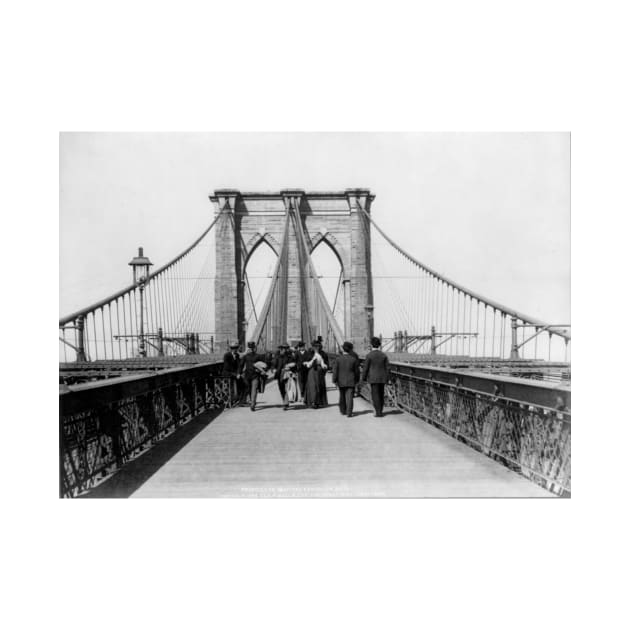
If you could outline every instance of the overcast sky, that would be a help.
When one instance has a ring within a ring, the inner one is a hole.
[[[397,242],[425,264],[474,291],[550,323],[570,323],[570,135],[565,133],[500,133],[317,134],[283,133],[155,134],[73,133],[60,136],[60,315],[69,313],[126,286],[130,281],[129,261],[141,244],[157,268],[189,245],[211,221],[214,212],[207,195],[217,188],[272,191],[290,187],[311,190],[341,190],[351,187],[368,187],[376,196],[371,216]]]

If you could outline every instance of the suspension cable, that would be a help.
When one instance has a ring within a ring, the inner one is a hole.
[[[525,322],[533,325],[546,326],[544,322],[521,313],[483,296],[466,288],[428,267],[419,261],[389,237],[378,225],[372,218],[370,214],[358,203],[359,208],[375,228],[392,247],[397,250],[400,254],[435,278],[442,281],[451,287],[459,290],[483,303],[493,308],[520,319]],[[567,339],[571,338],[570,333],[566,330],[555,327],[550,327],[549,332]]]

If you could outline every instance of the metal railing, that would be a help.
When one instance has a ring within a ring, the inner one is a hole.
[[[59,423],[60,497],[74,497],[88,490],[117,470],[126,462],[133,459],[204,411],[229,407],[237,400],[232,380],[221,376],[222,363],[213,363],[200,366],[165,370],[146,376],[124,377],[65,388],[59,395],[60,412]]]
[[[571,496],[571,430],[570,393],[568,389],[548,384],[440,368],[414,366],[394,363],[391,367],[391,381],[386,388],[386,403],[404,410],[431,424],[559,496]],[[360,395],[370,400],[370,388],[363,384]]]

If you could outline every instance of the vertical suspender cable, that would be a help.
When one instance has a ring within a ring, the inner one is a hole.
[[[121,308],[122,306],[123,319],[124,337],[125,343],[124,348],[125,346],[125,358],[128,358],[128,335],[127,320],[125,308],[125,299],[126,295],[121,296],[122,303]],[[121,357],[122,359],[122,354]]]
[[[172,273],[170,286],[172,293],[172,301],[173,321],[174,331],[178,334],[183,331],[181,327],[179,307],[178,282],[177,278],[178,274],[178,262],[172,268]]]
[[[154,331],[153,320],[153,315],[151,307],[152,291],[152,286],[150,283],[146,285],[145,292],[145,308],[147,315],[147,320],[145,333],[147,337],[147,341],[152,335]],[[152,353],[153,346],[148,341],[145,345],[145,349],[148,357]]]
[[[165,333],[168,335],[170,331],[168,325],[168,321],[166,301],[166,294],[164,288],[164,274],[161,274],[158,279],[159,283],[159,302],[160,312],[161,326],[163,330],[163,334]]]
[[[459,328],[460,316],[460,306],[461,298],[459,290],[457,292],[457,303],[456,326],[456,331],[457,333],[461,332]],[[459,339],[460,339],[459,335],[455,339],[455,354],[459,356]]]
[[[170,268],[167,273],[165,279],[165,288],[167,293],[166,302],[168,310],[169,331],[171,336],[177,336],[177,332],[173,315],[172,279],[172,268]],[[173,347],[177,354],[178,353],[179,344],[175,344]]]
[[[125,358],[129,359],[129,344],[132,339],[133,330],[132,329],[132,324],[129,316],[129,324],[127,323],[129,314],[129,309],[128,304],[131,298],[129,293],[122,296],[122,307],[124,320],[125,334]]]
[[[492,358],[495,358],[495,351],[494,353],[495,345],[495,337],[496,315],[496,310],[497,309],[493,308],[493,312],[492,333]]]
[[[119,302],[120,298],[116,298],[116,319],[117,325],[118,347],[118,359],[122,359],[121,341],[120,334],[120,321],[119,306]]]
[[[479,333],[479,302],[480,301],[476,300],[476,325],[475,329],[477,334],[475,338],[475,357],[478,357],[478,347],[480,334]],[[472,298],[471,301],[472,303]]]
[[[103,338],[103,348],[104,358],[107,359],[106,343],[105,324],[104,319],[105,321],[104,314],[104,306],[100,308],[101,319]]]
[[[468,335],[468,357],[472,356],[471,348],[472,342],[472,298],[467,296],[466,299],[468,302],[468,331],[467,329]]]
[[[110,346],[112,359],[115,359],[114,354],[113,335],[113,331],[111,313],[111,303],[108,304],[109,327],[109,332]]]
[[[164,323],[164,332],[169,338],[175,335],[172,319],[172,314],[170,292],[170,269],[165,271],[161,280],[161,290],[163,293]],[[177,344],[169,343],[169,348],[175,353]]]
[[[455,289],[451,288],[451,301],[450,312],[451,318],[450,331],[451,335],[456,332],[455,327]],[[449,354],[453,355],[453,346],[455,341],[455,337],[451,337],[448,341]]]
[[[440,325],[438,331],[440,333],[446,332],[447,328],[447,307],[446,307],[448,295],[448,287],[445,283],[441,282],[440,284],[442,296],[441,295],[440,312]],[[445,352],[445,344],[442,347],[442,352]]]
[[[97,360],[99,359],[98,344],[98,339],[96,329],[96,312],[95,310],[92,314],[92,322],[94,335],[93,340],[94,338],[94,347],[95,345],[94,355]]]
[[[445,328],[444,332],[448,333],[452,333],[453,329],[453,299],[454,295],[450,286],[446,285],[446,294],[447,298],[446,303],[446,319]],[[452,344],[454,338],[450,337],[444,347],[445,349],[445,354],[452,355]]]
[[[438,326],[437,317],[438,310],[437,307],[437,290],[438,282],[433,276],[431,279],[433,296],[432,294],[432,316],[431,327],[435,326],[436,327]],[[430,333],[430,330],[427,332]]]
[[[89,359],[91,355],[90,354],[89,346],[88,323],[88,317],[86,314],[84,321],[84,351],[86,355],[86,359],[90,360]]]
[[[135,287],[131,293],[132,299],[130,299],[130,304],[131,316],[133,324],[133,340],[135,340],[136,345],[136,349],[133,356],[138,356],[139,352],[139,324],[137,308],[137,295]],[[133,352],[133,345],[132,350]]]
[[[178,303],[179,301],[178,312],[180,317],[183,317],[184,313],[185,299],[183,274],[182,273],[182,263],[185,257],[180,261],[176,265],[177,269],[178,277],[176,284],[178,292]],[[183,328],[182,330],[185,332],[190,332]],[[182,321],[182,327],[184,324]]]
[[[483,308],[483,356],[486,357],[486,339],[488,335],[488,305],[484,303]]]

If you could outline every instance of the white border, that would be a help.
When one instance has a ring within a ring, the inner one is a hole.
[[[516,5],[500,2],[454,2],[375,5],[337,1],[299,7],[294,3],[233,3],[220,10],[210,4],[110,2],[107,6],[75,2],[15,4],[3,11],[1,44],[6,61],[3,171],[6,177],[5,216],[5,391],[4,558],[6,627],[125,628],[129,627],[306,628],[427,627],[432,628],[618,627],[625,615],[622,573],[627,557],[623,455],[628,439],[623,397],[625,302],[625,230],[620,222],[627,209],[627,34],[619,3],[532,2]],[[574,383],[574,497],[569,501],[237,501],[63,502],[56,499],[56,362],[57,348],[48,324],[57,316],[55,265],[57,252],[57,135],[60,130],[572,130]]]

